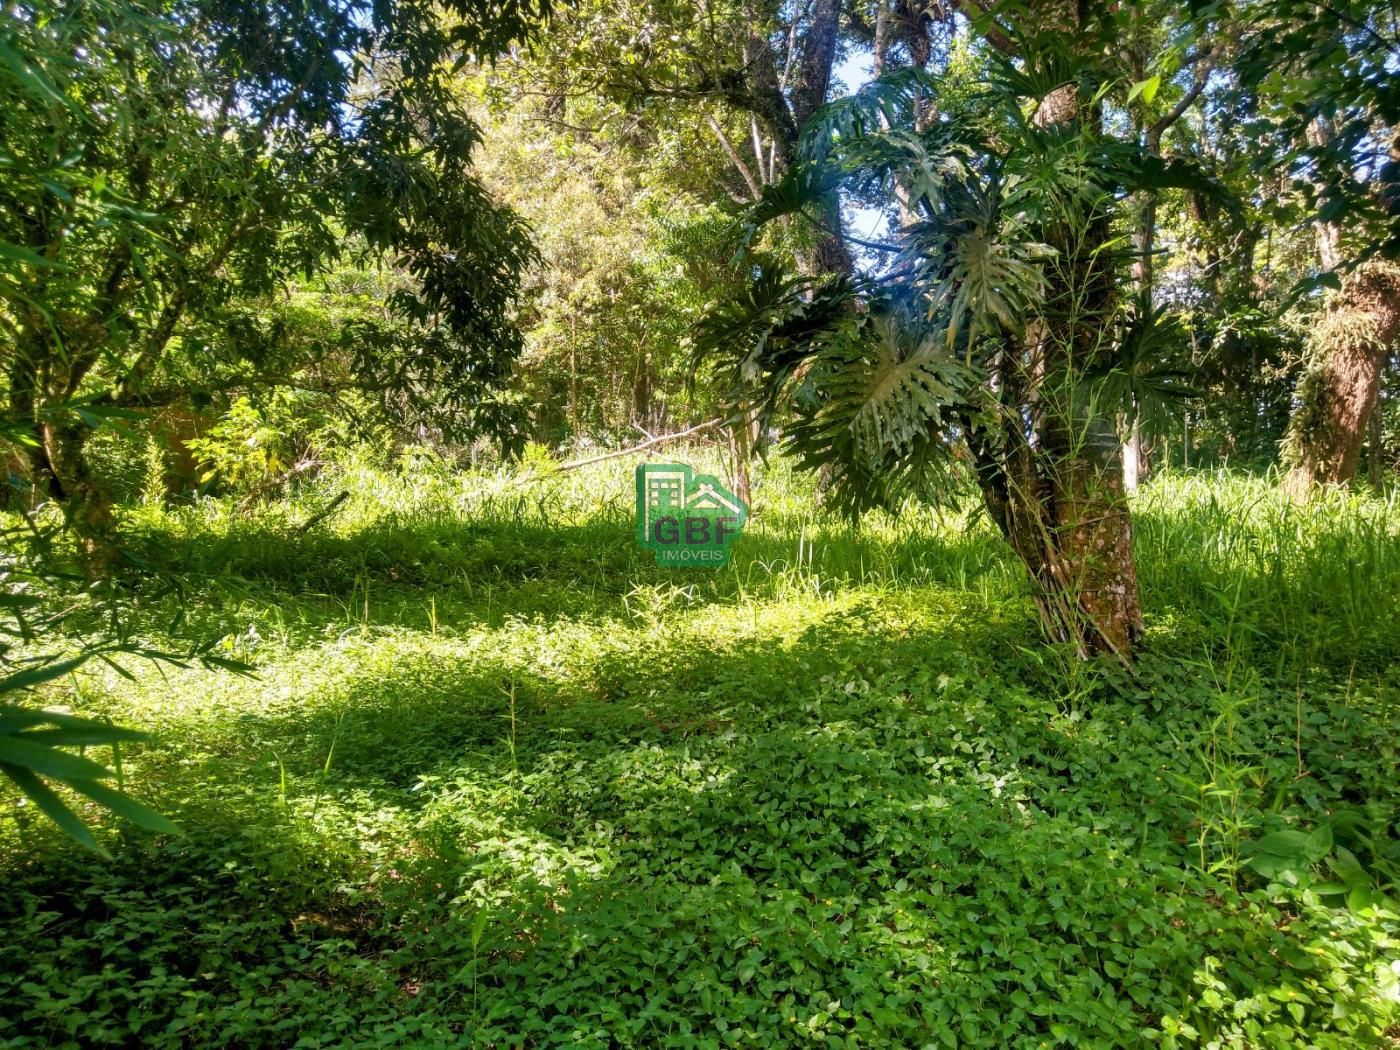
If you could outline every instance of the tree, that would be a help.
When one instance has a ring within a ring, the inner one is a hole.
[[[1322,279],[1331,286],[1312,336],[1307,369],[1298,387],[1295,410],[1284,445],[1288,488],[1302,497],[1313,484],[1345,482],[1355,476],[1370,419],[1375,414],[1382,374],[1400,330],[1400,92],[1395,87],[1394,56],[1400,48],[1400,33],[1392,6],[1361,0],[1324,5],[1295,0],[1262,0],[1241,5],[1240,17],[1248,32],[1235,64],[1242,111],[1250,118],[1259,164],[1284,169],[1291,184],[1275,206],[1278,222],[1306,220],[1313,224]]]
[[[685,142],[679,181],[705,204],[730,199],[754,203],[797,162],[801,129],[831,93],[834,64],[842,49],[847,5],[835,0],[789,3],[778,0],[653,0],[637,6],[611,0],[586,0],[562,10],[540,47],[503,73],[499,90],[508,98],[544,97],[560,122],[591,129],[608,120],[631,136],[639,126],[666,140]],[[830,192],[805,204],[814,221],[773,231],[773,235],[807,273],[852,273],[853,261],[844,235],[838,197]],[[735,404],[729,422],[736,492],[746,495],[753,424],[751,406]],[[569,121],[568,115],[580,107],[591,115],[580,124]],[[612,112],[599,114],[598,100],[603,100]]]
[[[586,0],[561,11],[540,46],[502,66],[495,89],[511,102],[541,96],[558,124],[593,138],[607,123],[624,130],[616,134],[684,141],[684,157],[655,157],[655,165],[706,202],[734,198],[750,202],[794,162],[801,126],[827,98],[840,41],[841,4],[831,0],[799,5],[743,0],[652,0],[640,5],[623,5],[611,0]],[[806,265],[850,271],[849,257],[834,225],[803,253]]]
[[[450,65],[461,58],[492,55],[527,35],[548,0],[506,0],[441,7],[417,0],[254,4],[234,0],[76,0],[55,11],[46,3],[10,5],[0,37],[0,316],[5,405],[40,489],[59,502],[98,560],[113,519],[109,501],[83,453],[103,414],[142,410],[187,397],[282,384],[363,392],[387,411],[431,416],[441,426],[505,434],[511,413],[491,392],[505,382],[521,343],[511,317],[519,277],[533,255],[523,223],[492,203],[470,171],[479,131],[451,87]],[[345,256],[392,265],[398,277],[386,303],[331,331],[288,339],[298,320],[274,296],[294,278],[314,276]]]
[[[1165,138],[1202,95],[1215,62],[1215,45],[1200,41],[1190,41],[1194,46],[1168,47],[1174,36],[1188,36],[1170,20],[1152,16],[1162,14],[1148,6],[1133,11],[1135,16],[1129,27],[1128,72],[1133,84],[1127,106],[1134,138],[1153,154],[1162,154]],[[1137,196],[1133,244],[1136,256],[1133,268],[1135,291],[1146,310],[1155,303],[1156,283],[1155,256],[1158,232],[1158,194],[1152,190]],[[1125,486],[1129,492],[1136,491],[1142,464],[1142,438],[1140,414],[1135,410],[1126,426],[1123,454]],[[1189,81],[1179,88],[1174,82],[1183,69],[1189,71]]]
[[[717,149],[670,130],[621,119],[606,101],[579,98],[562,109],[532,94],[499,99],[481,118],[487,132],[477,169],[497,199],[530,215],[533,237],[542,258],[523,283],[518,321],[526,343],[512,386],[526,404],[534,439],[553,444],[569,439],[613,437],[632,444],[639,432],[662,433],[679,420],[713,417],[703,386],[687,390],[688,352],[682,344],[714,277],[726,278],[732,247],[721,239],[728,228],[727,216],[697,198],[695,186],[705,187],[706,163],[725,164]],[[493,94],[488,70],[469,79],[466,90]],[[670,169],[672,160],[688,164],[688,170]]]
[[[1110,231],[1124,216],[1124,195],[1179,185],[1215,192],[1199,173],[1102,133],[1099,113],[1114,80],[1083,55],[1085,35],[1072,41],[1050,30],[1014,34],[997,29],[1007,54],[989,59],[990,90],[969,96],[913,70],[898,71],[822,111],[807,129],[807,165],[769,193],[751,217],[756,223],[801,210],[802,202],[843,179],[864,187],[903,185],[919,220],[901,227],[890,270],[869,279],[788,277],[774,261],[764,261],[745,298],[717,306],[702,330],[702,348],[744,347],[731,373],[737,396],[760,398],[771,415],[788,397],[796,416],[786,440],[805,465],[835,470],[834,496],[853,512],[872,505],[896,506],[911,494],[935,500],[960,457],[969,461],[989,514],[1032,578],[1043,621],[1054,637],[1073,643],[1080,653],[1110,652],[1129,660],[1142,623],[1114,415],[1175,391],[1174,376],[1151,365],[1180,333],[1169,316],[1114,294],[1132,254],[1116,249]],[[969,98],[920,130],[920,98]]]
[[[1382,376],[1400,333],[1400,265],[1383,259],[1362,263],[1344,277],[1341,288],[1329,296],[1321,318],[1311,334],[1311,359],[1297,389],[1296,404],[1285,440],[1285,456],[1289,469],[1285,483],[1291,494],[1304,499],[1313,485],[1345,483],[1355,477],[1369,426],[1378,409]]]

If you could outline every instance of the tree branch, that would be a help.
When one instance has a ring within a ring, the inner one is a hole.
[[[980,28],[983,36],[992,47],[1003,54],[1013,56],[1017,54],[1017,49],[1011,38],[996,22],[989,6],[980,0],[958,0],[957,6],[961,13],[973,23],[975,28]]]
[[[295,530],[294,535],[303,536],[318,524],[329,516],[344,502],[349,498],[350,494],[347,490],[342,490],[321,510],[313,514],[300,526]]]
[[[563,464],[556,468],[557,471],[571,470],[636,453],[661,444],[681,439],[714,428],[725,421],[721,418],[715,418],[682,431],[668,435],[663,435],[652,438],[637,445],[598,456]]]
[[[709,126],[716,136],[722,148],[741,175],[752,194],[755,202],[761,198],[762,190],[752,171],[746,164],[734,148],[718,121],[711,115],[707,114],[706,119]]]
[[[1204,89],[1214,66],[1214,51],[1208,51],[1201,59],[1196,69],[1191,87],[1170,111],[1150,126],[1148,133],[1150,141],[1154,140],[1160,143],[1161,135],[1174,124],[1198,98]]]
[[[872,250],[891,253],[897,253],[903,250],[899,246],[885,243],[870,241],[857,237],[847,232],[834,230],[828,224],[805,209],[801,209],[800,214],[818,229],[832,237],[838,237],[855,244]]]

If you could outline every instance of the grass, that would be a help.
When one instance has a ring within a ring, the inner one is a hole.
[[[127,529],[146,560],[187,580],[182,635],[215,636],[258,665],[257,677],[132,666],[133,680],[97,670],[71,682],[69,703],[151,731],[157,742],[122,754],[127,787],[176,816],[186,834],[167,838],[109,824],[110,863],[81,852],[21,806],[0,816],[0,1041],[9,1046],[1138,1046],[1391,1046],[1400,1030],[1395,894],[1400,710],[1400,516],[1381,498],[1330,497],[1304,512],[1279,501],[1266,482],[1226,474],[1159,478],[1138,498],[1137,545],[1150,634],[1137,675],[1079,664],[1041,643],[1019,571],[976,515],[873,517],[857,531],[814,510],[810,486],[777,463],[762,481],[759,513],[721,572],[661,572],[634,546],[629,466],[616,463],[525,483],[506,473],[461,476],[422,462],[394,474],[351,464],[287,501],[250,514],[227,502],[130,511]],[[352,494],[337,514],[303,536],[297,527],[342,488]],[[172,599],[152,597],[144,630],[159,643]]]

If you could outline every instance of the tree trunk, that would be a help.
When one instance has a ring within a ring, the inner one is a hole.
[[[569,380],[569,423],[572,437],[577,438],[579,434],[579,380],[577,334],[577,323],[576,316],[572,316],[570,322],[571,330],[569,360],[570,373]]]
[[[1040,447],[1034,450],[1038,470],[1046,479],[1046,500],[1037,525],[1044,531],[1039,558],[1028,566],[1037,580],[1055,588],[1051,605],[1053,632],[1088,654],[1109,652],[1128,660],[1143,627],[1121,446],[1115,427],[1107,419],[1076,420],[1061,418],[1047,424]]]
[[[645,346],[640,349],[634,376],[632,395],[632,418],[643,427],[649,429],[654,426],[652,401],[653,381],[650,359]]]
[[[727,429],[732,465],[731,488],[735,496],[747,506],[751,508],[751,487],[750,464],[752,456],[752,438],[749,414],[746,410],[741,412],[739,419],[731,424]]]
[[[1069,594],[1074,595],[1085,620],[1084,645],[1091,652],[1109,651],[1127,660],[1143,629],[1121,445],[1115,430],[1107,420],[1091,420],[1075,438],[1076,447],[1057,464],[1052,512],[1060,556],[1064,563]]]
[[[42,428],[46,470],[50,487],[60,494],[66,521],[75,534],[80,561],[91,579],[105,575],[116,555],[115,516],[110,495],[92,472],[86,460],[85,447],[91,432],[86,426],[46,424]]]
[[[1400,330],[1400,263],[1375,261],[1363,264],[1346,276],[1341,289],[1329,298],[1324,315],[1311,337],[1311,363],[1299,384],[1295,409],[1285,441],[1285,456],[1290,466],[1284,488],[1296,498],[1305,499],[1313,485],[1346,483],[1355,477],[1366,435],[1366,425],[1376,406],[1382,373]]]
[[[1368,420],[1368,479],[1373,487],[1379,489],[1383,483],[1384,478],[1383,405],[1379,398]]]
[[[754,32],[745,46],[745,59],[748,70],[750,112],[772,144],[775,161],[788,170],[797,160],[802,127],[827,100],[838,45],[842,0],[812,0],[808,29],[804,35],[789,98],[783,94],[789,78],[786,70],[782,75],[767,37]],[[810,275],[853,274],[854,262],[841,233],[842,223],[838,198],[833,193],[819,205],[820,219],[825,231],[808,250],[800,253],[799,264]],[[740,421],[730,426],[729,444],[735,460],[733,479],[737,496],[749,503],[749,465],[755,441],[749,427],[752,409],[741,405]],[[720,132],[718,136],[735,162],[738,154]],[[778,164],[772,163],[766,175],[776,178]],[[763,176],[761,160],[756,146],[756,165]],[[748,166],[736,163],[741,172]]]
[[[784,98],[775,60],[766,37],[753,36],[745,53],[750,68],[752,112],[772,140],[785,168],[796,162],[801,131],[809,119],[826,102],[837,48],[842,6],[840,0],[813,0],[809,26],[803,37],[796,78],[790,93],[790,103]],[[842,237],[839,204],[834,194],[822,204],[820,218],[827,230],[802,261],[803,267],[813,274],[853,273],[853,260]]]
[[[1133,274],[1140,301],[1146,309],[1151,310],[1155,280],[1154,251],[1157,220],[1157,200],[1154,192],[1149,191],[1141,196],[1137,227],[1134,233],[1134,256]],[[1141,470],[1141,424],[1139,407],[1134,401],[1131,417],[1127,422],[1123,443],[1124,486],[1128,494],[1137,492]],[[1160,134],[1149,128],[1147,135],[1147,148],[1154,153],[1160,150]]]
[[[1087,230],[1047,230],[1044,239],[1059,251],[1059,287],[1050,290],[1045,317],[1027,332],[1024,347],[1004,351],[997,384],[1002,404],[1001,433],[989,435],[965,419],[964,429],[988,513],[1029,572],[1043,623],[1052,637],[1072,643],[1082,657],[1109,652],[1128,662],[1143,625],[1132,543],[1131,520],[1124,485],[1122,446],[1112,420],[1086,418],[1075,409],[1074,379],[1102,348],[1115,291],[1111,265],[1103,249],[1111,233],[1105,216],[1086,215]],[[1085,120],[1077,84],[1063,84],[1040,100],[1033,118],[1040,127],[1071,126]],[[1080,25],[1081,6],[1059,0],[1030,6],[1048,27],[1073,30]],[[990,45],[1006,54],[1015,54],[1015,40],[994,25],[984,31]],[[977,0],[963,0],[962,10],[974,17],[987,11]]]
[[[1153,259],[1157,205],[1155,195],[1149,191],[1142,201],[1137,228],[1134,233],[1134,248],[1136,257],[1133,268],[1134,278],[1138,288],[1139,300],[1145,309],[1151,309],[1155,274]],[[1130,494],[1137,492],[1140,477],[1141,457],[1141,423],[1138,405],[1133,403],[1131,416],[1126,422],[1122,453],[1125,491]],[[1149,149],[1156,145],[1149,141]]]
[[[1123,445],[1124,489],[1129,494],[1136,493],[1139,486],[1142,469],[1142,449],[1140,420],[1135,416],[1127,427],[1128,433]]]
[[[1115,295],[1113,274],[1101,248],[1111,235],[1105,215],[1085,215],[1086,230],[1049,231],[1050,242],[1060,251],[1060,283],[1049,295],[1047,317],[1028,332],[1024,359],[1007,358],[1001,376],[1009,410],[1002,431],[1004,469],[978,472],[988,510],[1035,580],[1042,619],[1053,637],[1073,643],[1081,657],[1108,652],[1127,662],[1143,627],[1132,540],[1131,518],[1124,483],[1122,445],[1112,420],[1085,417],[1075,406],[1074,377],[1101,350]],[[1041,100],[1034,118],[1041,127],[1066,126],[1084,120],[1077,84],[1065,84]],[[1034,422],[1034,435],[1027,432],[1020,406],[1029,405]]]
[[[1013,422],[1006,427],[1003,439],[1012,448],[999,454],[976,440],[970,441],[983,498],[991,518],[1029,572],[1041,621],[1053,640],[1071,643],[1081,658],[1104,652],[1129,661],[1143,626],[1117,432],[1106,420],[1089,424],[1075,455],[1052,456],[1033,446]]]
[[[71,345],[66,355],[49,345],[45,337],[26,334],[17,339],[8,371],[9,387],[8,410],[12,419],[26,421],[30,442],[21,446],[34,490],[59,504],[77,539],[79,554],[89,574],[97,577],[109,565],[114,555],[114,517],[110,496],[93,475],[84,455],[90,428],[78,421],[65,419],[60,406],[69,401],[82,378],[76,363],[84,356]]]

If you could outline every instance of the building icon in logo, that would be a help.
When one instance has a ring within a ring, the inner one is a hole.
[[[694,473],[684,464],[644,464],[636,468],[637,512],[637,539],[642,548],[656,551],[658,566],[719,567],[728,561],[730,546],[747,520],[748,508],[712,476]]]

